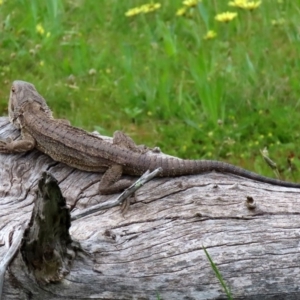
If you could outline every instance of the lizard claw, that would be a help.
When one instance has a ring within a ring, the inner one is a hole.
[[[8,149],[7,146],[7,142],[0,140],[0,152],[5,153],[7,153]]]
[[[1,140],[0,141],[0,153],[8,153],[12,152],[9,150],[11,150],[9,146],[12,141],[12,140],[9,136],[5,141]]]

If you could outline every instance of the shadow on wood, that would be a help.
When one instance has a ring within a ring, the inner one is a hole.
[[[300,231],[300,211],[299,190],[255,182],[243,178],[213,173],[203,175],[156,179],[148,183],[136,193],[137,202],[133,203],[124,217],[117,206],[76,220],[71,223],[70,232],[71,239],[80,243],[81,250],[68,258],[74,259],[69,268],[69,273],[54,284],[37,280],[33,271],[26,263],[19,252],[6,272],[2,299],[158,299],[206,299],[227,299],[203,251],[204,245],[217,266],[232,294],[234,299],[300,299],[299,283],[300,279]],[[102,174],[82,172],[56,162],[35,150],[29,153],[14,155],[0,155],[0,208],[0,260],[8,250],[10,235],[21,225],[29,225],[38,182],[45,170],[56,179],[72,215],[83,209],[111,199],[117,195],[99,195],[97,187]],[[8,122],[8,118],[0,118],[0,138],[19,134]],[[73,245],[68,236],[64,236],[68,245]]]

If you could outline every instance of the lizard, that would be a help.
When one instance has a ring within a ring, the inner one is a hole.
[[[112,194],[125,189],[131,184],[133,180],[121,179],[122,174],[139,176],[148,170],[152,171],[161,166],[162,170],[158,176],[165,177],[172,177],[186,175],[200,174],[215,171],[239,176],[259,182],[285,187],[300,188],[300,184],[269,178],[225,162],[214,160],[192,160],[160,155],[155,153],[149,153],[151,149],[137,146],[131,138],[120,131],[115,131],[112,143],[82,129],[72,126],[65,120],[54,119],[45,99],[39,94],[33,84],[18,80],[13,82],[10,93],[8,108],[10,122],[21,131],[21,138],[16,140],[8,139],[0,141],[0,153],[9,153],[27,152],[35,148],[51,157],[53,160],[64,163],[72,167],[85,171],[104,173],[99,184],[99,194]]]

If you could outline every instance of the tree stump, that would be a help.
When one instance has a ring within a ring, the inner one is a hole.
[[[21,247],[5,272],[2,299],[195,299],[227,299],[225,294],[204,252],[204,246],[218,268],[234,299],[300,299],[300,263],[300,207],[299,190],[260,183],[239,177],[216,173],[170,178],[154,179],[136,192],[136,200],[125,215],[121,214],[119,206],[94,213],[71,222],[68,236],[68,216],[64,215],[59,220],[53,215],[53,232],[57,235],[59,225],[63,228],[62,239],[46,243],[51,251],[39,253],[31,248],[29,258],[34,261],[29,263],[24,248],[32,239],[28,235],[35,203],[38,197],[38,185],[45,171],[56,179],[71,215],[89,207],[117,197],[117,195],[98,195],[98,185],[102,174],[83,172],[54,161],[38,151],[9,155],[0,154],[0,225],[0,263],[8,251],[14,231],[22,225],[26,229]],[[47,262],[48,254],[58,253],[53,249],[63,241],[60,271],[60,275],[42,279],[45,274],[39,262]],[[4,139],[8,136],[19,137],[19,132],[10,125],[7,118],[0,118],[0,138]],[[37,241],[53,234],[45,233],[40,236],[33,234]],[[61,203],[61,207],[63,215],[66,211]]]

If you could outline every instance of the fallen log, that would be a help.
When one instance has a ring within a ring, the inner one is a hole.
[[[80,171],[57,162],[37,151],[10,155],[0,154],[0,263],[10,248],[14,234],[20,227],[25,229],[23,241],[5,273],[2,299],[223,299],[227,298],[204,252],[204,246],[219,270],[234,299],[300,299],[300,248],[300,207],[299,190],[260,183],[243,178],[216,173],[182,177],[153,179],[136,192],[136,202],[132,203],[126,215],[122,215],[119,207],[108,208],[73,220],[68,228],[68,216],[64,215],[59,220],[53,216],[53,234],[62,235],[63,239],[49,239],[43,251],[44,255],[25,246],[35,238],[39,241],[53,235],[49,233],[28,235],[34,226],[32,220],[39,196],[38,188],[43,189],[43,174],[55,178],[67,205],[58,205],[65,214],[67,207],[71,218],[83,210],[115,198],[119,195],[99,195],[98,186],[101,174]],[[10,136],[19,137],[19,132],[10,125],[7,118],[0,118],[0,139]],[[43,268],[41,263],[53,262],[56,246],[62,243],[63,255],[57,257],[61,264],[52,264],[50,270],[52,275],[47,277],[48,269]],[[44,193],[43,201],[51,198],[61,200],[59,193]],[[37,218],[42,220],[48,209]],[[27,248],[31,255],[26,255]]]

